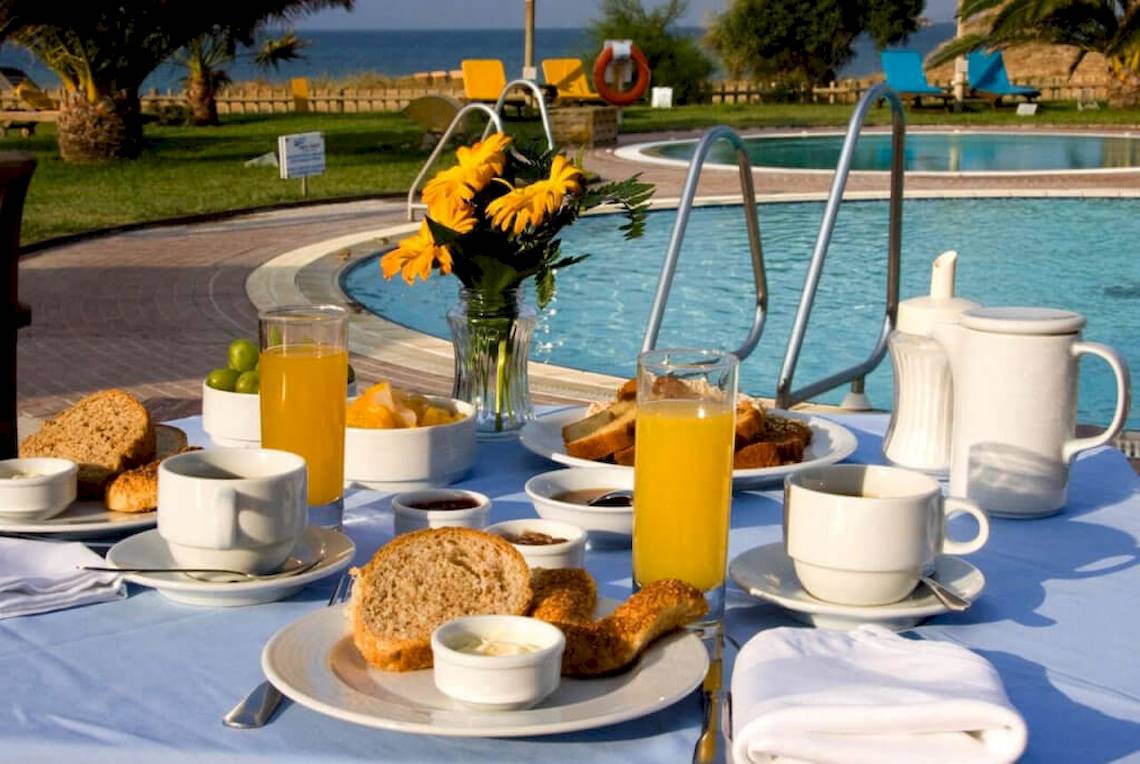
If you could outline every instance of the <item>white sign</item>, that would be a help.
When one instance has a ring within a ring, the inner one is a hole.
[[[319,132],[306,133],[278,136],[278,152],[281,179],[300,178],[325,174],[325,146],[323,134]]]
[[[1037,110],[1038,104],[1034,103],[1018,103],[1016,114],[1019,116],[1034,116]]]

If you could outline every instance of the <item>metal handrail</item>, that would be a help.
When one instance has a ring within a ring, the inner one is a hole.
[[[850,120],[816,241],[777,383],[776,407],[787,408],[851,381],[850,400],[860,408],[870,408],[869,403],[863,393],[864,377],[878,365],[886,353],[888,336],[894,328],[897,315],[901,260],[901,231],[904,170],[905,114],[899,96],[883,82],[869,89],[858,103]],[[885,316],[880,334],[870,355],[865,361],[796,390],[792,389],[793,376],[805,335],[819,280],[852,162],[855,146],[867,114],[872,106],[885,98],[892,110],[892,151],[887,255],[888,261]],[[856,407],[846,400],[844,406]]]
[[[741,361],[753,351],[762,334],[767,313],[768,297],[759,223],[753,183],[752,168],[744,143],[737,133],[727,126],[717,126],[706,132],[697,144],[682,191],[676,217],[667,249],[642,347],[642,352],[654,349],[664,314],[688,220],[692,209],[702,167],[713,143],[719,140],[726,140],[735,148],[741,183],[746,227],[748,235],[756,290],[756,307],[752,325],[747,338],[735,354]]]
[[[502,111],[505,105],[507,96],[511,90],[520,87],[530,90],[536,99],[549,150],[553,150],[555,146],[549,117],[542,91],[534,82],[524,79],[518,79],[507,82],[493,108],[482,103],[469,103],[460,108],[435,148],[409,188],[407,199],[407,221],[415,221],[415,209],[427,209],[425,204],[415,202],[415,196],[420,184],[459,125],[470,111],[483,111],[489,115],[488,123],[482,135],[485,140],[493,128],[499,133],[503,133]]]
[[[493,125],[498,132],[503,133],[502,117],[498,111],[482,103],[469,103],[460,108],[440,140],[410,186],[407,197],[407,221],[415,221],[415,209],[426,209],[426,205],[415,202],[415,196],[420,184],[459,125],[469,112],[476,111],[482,111],[488,114],[489,119],[487,128],[484,133],[485,138]]]
[[[550,119],[543,93],[536,83],[527,79],[516,79],[507,83],[501,92],[494,108],[495,112],[501,115],[506,102],[507,96],[511,90],[519,87],[531,91],[537,103],[549,150],[553,150],[555,146]],[[484,139],[490,133],[491,127],[489,123],[483,134]]]

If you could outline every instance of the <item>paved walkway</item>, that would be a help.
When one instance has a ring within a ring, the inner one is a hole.
[[[25,416],[45,416],[97,389],[114,386],[130,390],[144,400],[158,418],[170,418],[199,412],[201,381],[211,368],[224,365],[227,344],[237,336],[257,337],[256,309],[246,294],[246,279],[256,267],[284,252],[351,233],[371,230],[403,222],[403,204],[391,199],[282,210],[209,223],[154,228],[88,240],[38,252],[20,260],[20,298],[32,307],[33,324],[18,335],[18,411]],[[1127,175],[1092,175],[1008,178],[911,178],[907,190],[972,188],[1071,191],[1075,189],[1140,191],[1140,172]],[[383,377],[426,392],[448,393],[451,377],[437,364],[426,369],[386,360],[382,345],[372,357],[354,356],[352,362],[364,382]],[[642,166],[616,157],[608,149],[588,153],[586,166],[605,177],[622,177],[640,169],[658,186],[658,197],[677,197],[686,172],[680,168]],[[831,176],[764,172],[756,183],[759,193],[826,192]],[[701,183],[702,194],[739,194],[736,173],[709,171]],[[885,176],[852,176],[849,189],[886,191]],[[563,400],[578,396],[548,395],[538,400]],[[665,137],[642,135],[637,141]]]

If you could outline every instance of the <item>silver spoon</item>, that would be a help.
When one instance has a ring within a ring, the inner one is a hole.
[[[936,580],[931,576],[921,575],[920,579],[942,604],[950,610],[956,612],[961,612],[966,610],[970,607],[971,603],[953,591]]]
[[[614,489],[601,494],[587,501],[587,506],[619,507],[626,506],[632,506],[633,492],[627,489]]]

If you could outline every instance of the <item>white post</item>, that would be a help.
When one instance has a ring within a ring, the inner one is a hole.
[[[952,84],[955,101],[960,105],[964,100],[966,87],[967,73],[967,62],[965,56],[957,56],[954,62],[954,74]],[[962,38],[963,33],[963,19],[961,15],[961,1],[958,5],[956,35],[956,39]]]

